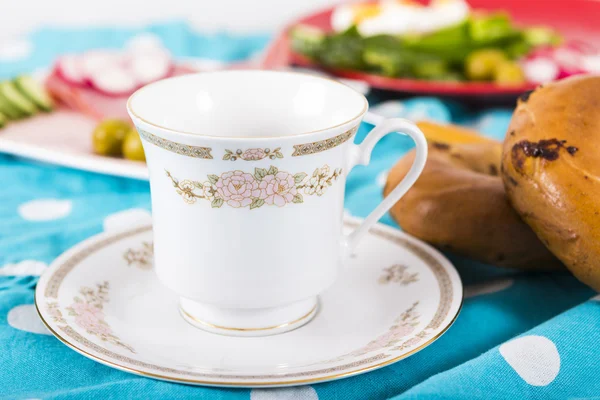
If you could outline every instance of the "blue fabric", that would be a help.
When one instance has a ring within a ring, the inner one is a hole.
[[[458,269],[467,290],[463,310],[453,327],[435,343],[412,357],[374,372],[330,383],[314,384],[312,388],[287,389],[274,392],[258,390],[251,392],[254,400],[264,399],[267,394],[292,399],[396,399],[481,398],[585,398],[600,394],[598,343],[600,339],[600,302],[589,300],[595,293],[566,273],[523,273],[480,264],[449,254]],[[106,215],[131,208],[150,209],[149,183],[84,172],[0,155],[0,267],[29,260],[49,263],[72,245],[100,231]],[[8,323],[9,313],[22,305],[32,305],[36,276],[0,277],[0,398],[73,398],[250,399],[251,390],[194,387],[156,381],[111,369],[77,354],[51,336],[19,329]],[[211,58],[224,61],[242,60],[251,56],[268,42],[268,35],[237,37],[224,34],[200,35],[184,23],[172,22],[139,29],[88,29],[76,30],[42,29],[29,36],[32,52],[22,58],[0,61],[0,79],[47,66],[58,54],[92,48],[120,47],[130,38],[142,32],[154,33],[177,56]],[[406,137],[389,135],[375,148],[370,167],[357,167],[348,178],[346,208],[352,215],[364,217],[381,201],[382,182],[386,171],[413,145]],[[512,112],[507,109],[494,109],[475,115],[467,113],[460,104],[445,102],[435,98],[414,98],[404,101],[400,115],[425,117],[444,122],[458,122],[474,126],[489,136],[502,139]],[[40,198],[70,201],[70,210],[61,218],[45,221],[26,220],[18,210],[21,205]],[[356,139],[360,141],[372,127],[363,124]],[[387,215],[382,222],[396,225]]]

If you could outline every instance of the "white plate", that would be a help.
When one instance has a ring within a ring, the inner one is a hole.
[[[139,179],[148,179],[148,171],[145,163],[97,155],[93,153],[91,138],[92,133],[98,122],[82,114],[64,109],[60,109],[52,113],[41,114],[31,118],[8,124],[6,128],[0,130],[0,152],[6,153],[39,161],[93,172]]]
[[[178,312],[177,296],[161,285],[152,270],[152,233],[150,225],[117,233],[102,234],[85,241],[58,258],[41,278],[37,286],[35,300],[40,316],[50,330],[67,345],[87,357],[117,369],[158,379],[200,385],[247,387],[287,386],[334,380],[374,370],[407,357],[428,346],[445,332],[456,318],[462,303],[463,288],[457,272],[445,257],[429,246],[395,229],[378,224],[360,245],[357,253],[343,270],[338,281],[321,296],[319,314],[308,324],[292,332],[266,337],[228,337],[202,331],[186,323]],[[346,219],[346,229],[356,226],[357,220]]]

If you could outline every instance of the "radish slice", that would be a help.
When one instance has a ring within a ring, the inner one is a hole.
[[[523,71],[528,81],[538,84],[540,84],[552,81],[558,78],[560,73],[560,69],[555,61],[549,58],[543,57],[539,57],[528,60],[523,63]]]
[[[573,40],[566,43],[560,47],[558,48],[567,48],[576,51],[581,54],[582,54],[590,55],[598,53],[594,46],[586,42],[579,41],[575,40]]]
[[[530,82],[537,83],[542,83],[554,80],[566,78],[575,75],[585,73],[596,73],[600,72],[600,54],[592,47],[583,43],[577,42],[570,42],[556,48],[546,47],[537,49],[528,56],[522,63],[524,72],[526,77]]]
[[[158,49],[157,50],[146,52],[142,52],[132,55],[128,66],[132,75],[141,86],[168,76],[171,72],[173,66],[171,60],[166,52]]]
[[[96,50],[85,53],[81,57],[81,63],[84,75],[85,76],[90,79],[98,73],[115,66],[119,66],[124,64],[126,60],[125,56],[119,52],[107,50]]]
[[[566,75],[568,76],[583,72],[584,72],[581,68],[583,56],[581,52],[572,48],[564,47],[555,50],[554,54],[554,58],[557,63],[563,71],[561,75]]]
[[[138,45],[137,49],[131,49],[127,52],[120,52],[112,50],[95,50],[79,55],[69,55],[58,60],[56,68],[57,73],[65,82],[78,85],[89,85],[94,89],[106,95],[113,96],[124,96],[130,94],[139,87],[148,83],[170,76],[173,72],[174,66],[167,50],[159,46],[151,46],[146,44],[145,46]]]
[[[80,57],[73,55],[66,55],[60,58],[59,58],[56,64],[56,69],[59,75],[68,82],[79,85],[83,85],[85,82],[85,76],[81,62]]]
[[[127,69],[119,66],[111,66],[110,68],[99,70],[92,76],[89,79],[92,86],[99,91],[110,96],[120,96],[127,95],[134,91],[138,86],[136,79],[131,74]]]

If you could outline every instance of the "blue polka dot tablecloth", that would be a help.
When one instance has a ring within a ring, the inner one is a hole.
[[[371,373],[333,382],[295,388],[250,390],[195,387],[157,381],[115,370],[85,358],[63,345],[42,326],[33,305],[34,290],[38,277],[59,254],[87,237],[136,218],[148,218],[150,205],[148,182],[106,176],[39,163],[0,154],[0,366],[0,399],[54,399],[87,398],[110,399],[286,399],[290,400],[377,399],[571,399],[600,398],[600,303],[594,292],[566,273],[527,273],[501,269],[448,255],[456,265],[465,286],[464,306],[458,320],[442,338],[412,357]],[[58,54],[94,48],[118,48],[137,35],[151,35],[158,38],[178,57],[199,57],[225,61],[242,60],[251,57],[269,41],[269,35],[241,36],[199,34],[184,23],[172,22],[133,29],[41,29],[24,38],[5,45],[0,52],[0,79],[48,66]],[[411,145],[409,140],[398,135],[389,135],[376,147],[370,167],[357,167],[348,178],[346,208],[351,215],[363,217],[381,201],[386,172]],[[413,98],[405,101],[380,105],[400,116],[468,124],[493,137],[502,138],[511,113],[508,109],[489,110],[477,115],[468,114],[459,105],[432,98]],[[357,136],[359,141],[371,127],[364,123]],[[395,225],[387,215],[382,222]]]

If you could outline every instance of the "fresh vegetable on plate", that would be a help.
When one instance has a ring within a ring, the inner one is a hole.
[[[125,137],[132,128],[128,122],[116,119],[108,119],[103,121],[97,126],[93,132],[92,139],[93,147],[95,152],[101,155],[110,156],[122,156],[122,148]]]
[[[323,64],[347,69],[361,69],[365,67],[365,61],[362,56],[365,46],[365,42],[358,32],[357,28],[353,27],[341,33],[331,35],[326,37],[321,44],[321,48],[318,54],[319,58]]]
[[[43,87],[40,83],[30,76],[23,75],[16,78],[14,81],[15,86],[22,94],[26,96],[42,111],[51,111],[54,106],[53,102],[47,91]]]
[[[4,126],[9,120],[16,120],[34,115],[41,111],[47,112],[52,111],[54,105],[52,100],[41,84],[31,77],[23,75],[13,80],[9,80],[0,82],[0,128]]]
[[[137,132],[128,121],[116,119],[106,119],[99,123],[94,130],[92,134],[92,143],[94,151],[100,155],[116,157],[123,157],[130,160],[137,161],[145,161],[145,156],[141,140]]]
[[[544,46],[539,48],[527,55],[522,62],[524,73],[528,80],[538,84],[552,81],[583,73],[591,73],[595,74],[600,73],[600,54],[594,49],[587,45],[577,42],[569,42],[556,47]]]
[[[311,57],[316,56],[323,44],[326,35],[319,29],[307,26],[300,29],[293,30],[290,37],[292,42],[292,47],[301,53]]]
[[[58,101],[72,109],[87,115],[97,120],[108,118],[128,119],[126,104],[128,97],[138,88],[154,81],[168,77],[194,72],[191,68],[176,66],[167,50],[159,46],[145,46],[141,48],[132,47],[123,51],[107,50],[92,50],[84,53],[63,55],[55,63],[53,70],[46,80],[46,88]]]
[[[19,109],[15,107],[12,103],[1,94],[0,95],[0,112],[2,112],[7,118],[11,120],[15,120],[20,118],[23,116]]]
[[[111,50],[95,50],[79,55],[67,55],[60,58],[56,63],[55,68],[58,75],[68,82],[78,85],[91,87],[109,96],[117,96],[128,95],[141,86],[166,77],[172,72],[173,64],[168,52],[161,48],[122,52]]]
[[[131,129],[126,135],[122,146],[122,150],[123,156],[127,159],[135,161],[145,161],[145,155],[141,139],[138,133],[135,129]]]
[[[427,6],[404,0],[388,0],[375,3],[361,3],[338,6],[331,15],[332,32],[321,31],[313,26],[299,25],[290,30],[291,47],[295,51],[329,69],[356,70],[392,77],[445,81],[481,81],[494,82],[500,85],[522,85],[529,79],[526,62],[528,56],[541,48],[555,48],[562,40],[559,34],[549,28],[540,26],[520,27],[514,24],[509,15],[502,12],[484,13],[472,10],[464,0],[434,0]]]
[[[13,81],[5,81],[0,83],[0,94],[6,101],[12,105],[14,110],[16,110],[22,116],[30,116],[34,115],[37,111],[35,104],[26,96],[21,93],[17,88]]]

